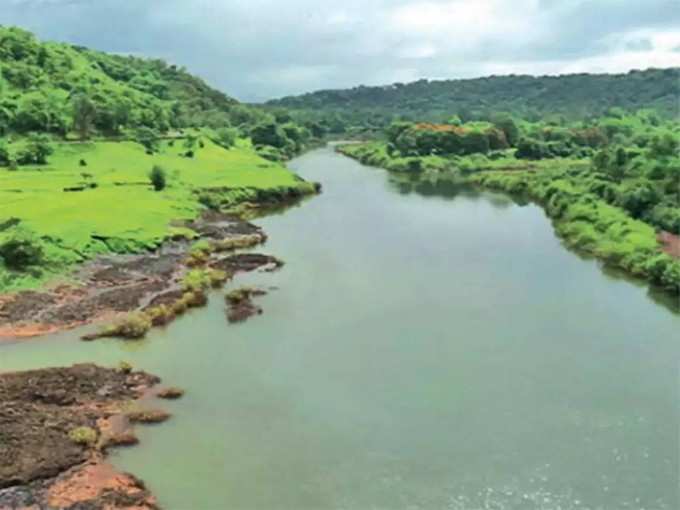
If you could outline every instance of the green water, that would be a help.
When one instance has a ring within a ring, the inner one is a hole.
[[[283,258],[287,264],[280,272],[247,275],[237,282],[278,288],[259,301],[266,313],[240,326],[227,326],[220,294],[209,305],[139,343],[109,341],[82,344],[73,333],[2,347],[0,371],[90,361],[113,364],[126,360],[188,390],[185,399],[167,404],[175,419],[158,427],[140,429],[143,446],[115,452],[113,462],[143,478],[167,509],[305,510],[340,509],[519,509],[639,509],[678,509],[680,317],[651,299],[644,287],[603,272],[596,262],[583,259],[562,247],[541,209],[533,205],[519,206],[501,195],[465,193],[450,185],[396,186],[382,170],[366,168],[325,148],[308,154],[290,163],[303,177],[323,182],[324,194],[282,214],[259,220],[271,237],[263,250]]]

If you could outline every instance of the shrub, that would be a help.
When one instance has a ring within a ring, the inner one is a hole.
[[[79,161],[79,165],[82,167],[86,167],[87,165],[87,164],[86,160],[82,159]]]
[[[170,307],[162,304],[146,311],[146,314],[153,326],[163,326],[171,322],[175,318],[175,314]]]
[[[202,291],[212,287],[219,287],[229,278],[226,272],[214,269],[195,269],[188,272],[185,276],[182,283],[183,289],[188,292],[193,292]]]
[[[215,142],[224,148],[228,149],[234,146],[238,135],[238,131],[233,128],[222,128],[217,130]]]
[[[85,426],[81,426],[71,430],[69,433],[70,440],[77,444],[87,446],[91,446],[95,444],[97,440],[97,432],[93,428]]]
[[[32,233],[22,230],[18,230],[0,245],[0,256],[8,268],[21,271],[25,270],[31,266],[40,265],[44,260],[44,252],[41,243]]]
[[[167,184],[166,175],[166,171],[161,167],[157,165],[154,165],[149,175],[149,178],[156,192],[164,189]]]
[[[17,161],[22,165],[31,165],[29,164],[43,165],[47,163],[47,157],[52,154],[53,150],[49,143],[49,138],[44,135],[31,135],[25,148],[19,153]]]
[[[124,374],[128,374],[132,372],[133,368],[133,367],[130,363],[125,361],[121,361],[118,366],[118,370]]]
[[[102,332],[102,336],[113,337],[118,337],[128,339],[139,339],[144,337],[151,328],[151,320],[144,313],[136,312],[128,315],[109,326]]]

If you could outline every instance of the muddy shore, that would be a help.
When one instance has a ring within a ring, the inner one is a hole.
[[[111,447],[137,444],[132,425],[139,416],[165,419],[170,416],[159,409],[153,409],[157,394],[171,399],[181,394],[178,389],[159,389],[160,378],[144,372],[134,372],[128,367],[113,369],[88,364],[69,367],[0,374],[0,509],[73,509],[84,510],[132,508],[143,510],[158,508],[155,499],[140,480],[133,475],[119,472],[106,462],[106,453]]]
[[[175,240],[167,243],[156,253],[137,255],[101,257],[80,267],[68,282],[39,291],[25,291],[0,297],[0,342],[52,333],[94,323],[109,321],[120,315],[173,302],[182,293],[181,280],[189,269],[187,258],[195,241]],[[203,266],[224,271],[230,277],[239,272],[259,269],[274,270],[283,264],[273,256],[237,250],[244,241],[251,247],[266,241],[266,234],[258,227],[235,216],[214,212],[206,212],[201,218],[186,225],[199,234],[202,239],[217,245],[233,247],[211,253],[201,262]]]

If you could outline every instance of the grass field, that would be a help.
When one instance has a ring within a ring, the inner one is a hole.
[[[14,234],[16,229],[27,230],[41,239],[47,257],[46,266],[40,272],[16,274],[0,268],[0,290],[31,287],[62,271],[70,265],[99,253],[114,252],[135,252],[153,248],[178,230],[170,225],[173,220],[195,218],[203,206],[199,203],[197,191],[219,190],[228,197],[232,193],[234,203],[244,196],[244,190],[270,190],[308,186],[283,166],[260,158],[245,140],[239,140],[235,148],[227,150],[203,137],[204,148],[196,147],[194,158],[185,157],[182,140],[162,142],[158,153],[148,156],[142,146],[133,142],[58,143],[46,166],[22,167],[15,171],[0,169],[0,225],[13,217],[21,222],[0,231],[0,242]],[[167,172],[167,187],[157,193],[150,184],[148,175],[153,165],[161,165]]]

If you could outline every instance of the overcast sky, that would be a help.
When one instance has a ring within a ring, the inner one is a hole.
[[[38,33],[41,38],[63,41],[107,51],[162,58],[182,65],[229,94],[242,100],[253,101],[327,88],[345,88],[361,84],[374,85],[428,78],[459,78],[512,73],[545,74],[580,72],[619,72],[637,68],[680,66],[680,0],[191,0],[0,0],[0,24],[21,26]]]

